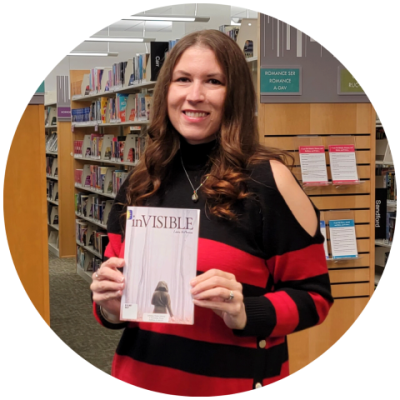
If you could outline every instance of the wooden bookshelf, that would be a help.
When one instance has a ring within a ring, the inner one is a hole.
[[[100,121],[80,122],[72,122],[71,151],[73,164],[70,177],[74,178],[74,173],[75,169],[83,169],[85,165],[110,166],[114,166],[120,169],[132,169],[136,164],[136,162],[126,162],[101,159],[74,155],[73,144],[75,140],[84,140],[85,135],[93,133],[98,133],[116,136],[125,136],[131,133],[131,126],[144,126],[148,125],[148,121],[135,121],[104,123]],[[155,82],[146,82],[113,90],[93,95],[82,95],[81,90],[81,85],[84,79],[84,75],[88,74],[90,70],[74,70],[70,72],[71,90],[72,96],[71,109],[75,109],[87,107],[94,101],[104,96],[107,97],[114,96],[118,93],[136,93],[142,91],[143,89],[150,90],[154,87]],[[110,200],[115,198],[115,194],[109,193],[101,193],[94,188],[86,187],[82,184],[77,184],[74,180],[74,193],[70,193],[73,200],[75,193],[81,193],[86,195],[97,194],[101,200]],[[74,209],[74,215],[71,219],[75,226],[76,220],[82,220],[97,230],[106,230],[106,221],[98,221],[88,216],[84,216]],[[91,246],[79,242],[78,238],[74,238],[75,254],[78,254],[78,248],[84,249],[86,253],[98,259],[102,259],[102,255]],[[84,269],[77,261],[77,274],[90,284],[92,272]]]
[[[48,252],[47,242],[48,238],[46,189],[45,166],[45,142],[43,137],[44,127],[44,104],[28,105],[17,127],[8,157],[4,183],[4,217],[8,243],[15,267],[26,292],[39,313],[48,324],[50,323]]]
[[[375,281],[375,145],[376,113],[370,103],[304,103],[270,104],[258,103],[258,111],[260,142],[267,146],[277,147],[293,153],[296,166],[293,171],[297,177],[301,178],[298,155],[294,151],[294,139],[299,136],[314,137],[318,136],[327,150],[331,140],[351,136],[354,140],[356,151],[356,160],[359,178],[363,183],[340,188],[333,185],[305,190],[314,203],[321,211],[350,209],[354,212],[359,259],[340,261],[327,261],[335,301],[327,318],[321,325],[288,336],[290,373],[294,373],[316,359],[333,345],[351,326],[367,304],[374,291]],[[258,68],[257,77],[258,100],[260,98],[260,61],[257,61]],[[329,175],[329,157],[326,150],[328,170]],[[259,42],[258,55],[261,51]]]
[[[55,225],[51,223],[48,224],[49,234],[53,230],[57,230],[58,240],[58,246],[53,243],[49,243],[49,250],[54,254],[61,258],[71,257],[75,256],[74,232],[75,228],[74,224],[71,220],[74,214],[74,205],[70,194],[73,189],[73,177],[71,177],[72,163],[71,151],[72,151],[70,138],[71,132],[71,123],[67,122],[57,121],[57,124],[50,126],[52,132],[57,132],[57,151],[50,151],[46,150],[46,156],[56,157],[58,166],[58,175],[53,175],[46,173],[46,179],[50,181],[58,181],[58,201],[47,199],[48,203],[56,205],[58,208],[59,225]],[[56,115],[57,103],[52,103],[46,106],[51,108],[55,111],[52,115]]]

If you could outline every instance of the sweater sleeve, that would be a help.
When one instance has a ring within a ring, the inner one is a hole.
[[[109,242],[105,250],[105,260],[112,257],[116,257],[120,258],[123,254],[124,225],[126,220],[125,216],[126,208],[126,191],[128,184],[130,173],[121,186],[110,211],[107,223],[107,233],[109,238]],[[107,321],[100,312],[100,306],[93,301],[93,314],[98,322],[105,327],[112,329],[121,329],[126,327],[129,323],[125,322],[118,324],[114,324]]]
[[[314,237],[307,233],[295,217],[277,188],[270,167],[269,162],[263,177],[263,188],[261,192],[263,219],[263,239],[266,256],[265,262],[269,273],[269,278],[265,295],[258,297],[245,297],[244,301],[247,318],[246,327],[242,330],[235,330],[234,333],[239,336],[278,337],[302,330],[322,323],[326,317],[333,302],[325,254],[323,246],[324,238],[320,231],[319,210],[313,205],[315,211],[318,218],[318,226]]]

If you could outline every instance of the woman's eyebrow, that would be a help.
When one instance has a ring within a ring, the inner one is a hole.
[[[213,72],[215,73],[209,73],[205,76],[208,78],[217,77],[221,79],[225,77],[226,76],[222,73],[218,72]],[[180,75],[191,76],[191,74],[190,73],[183,70],[178,70],[173,72],[173,75]]]

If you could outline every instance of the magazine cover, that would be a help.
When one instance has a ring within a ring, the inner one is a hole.
[[[125,265],[124,269],[125,283],[125,288],[122,295],[120,319],[124,320],[159,323],[194,324],[194,306],[190,292],[190,282],[196,275],[200,211],[189,209],[159,208],[149,207],[128,207],[127,214],[125,245]]]

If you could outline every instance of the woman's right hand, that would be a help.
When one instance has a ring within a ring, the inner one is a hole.
[[[111,314],[115,319],[119,319],[122,292],[125,286],[124,277],[122,273],[118,269],[124,267],[124,259],[113,257],[102,263],[100,267],[92,276],[92,283],[89,287],[93,293],[93,301],[101,307],[107,314]]]

